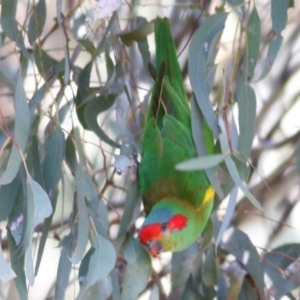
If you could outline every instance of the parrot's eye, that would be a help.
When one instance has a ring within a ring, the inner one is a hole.
[[[161,224],[161,230],[162,232],[166,232],[168,229],[168,224],[169,223],[165,222]]]
[[[151,245],[153,241],[153,239],[149,239],[146,243],[147,246]]]

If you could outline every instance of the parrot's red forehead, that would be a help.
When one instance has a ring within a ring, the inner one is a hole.
[[[188,220],[186,217],[180,214],[176,214],[171,218],[167,224],[167,226],[165,229],[164,223],[152,223],[154,224],[144,225],[140,230],[139,235],[139,239],[142,244],[146,244],[150,239],[160,240],[167,229],[167,233],[171,233],[174,231],[181,231],[184,227],[185,229]]]
[[[146,244],[147,242],[148,241],[155,238],[156,239],[158,239],[161,235],[160,236],[161,228],[161,224],[159,223],[153,223],[155,224],[146,225],[141,228],[139,232],[139,239],[142,244]]]

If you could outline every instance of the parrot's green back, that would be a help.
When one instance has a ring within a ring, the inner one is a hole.
[[[149,235],[151,241],[151,225],[163,224],[164,219],[169,220],[171,213],[178,215],[182,211],[187,217],[187,224],[186,231],[180,230],[168,231],[173,234],[161,235],[159,239],[163,247],[163,251],[177,251],[185,248],[198,237],[204,228],[211,213],[214,191],[203,171],[183,172],[175,170],[175,164],[190,159],[198,155],[193,141],[191,129],[190,109],[185,90],[168,19],[159,19],[155,22],[156,66],[157,73],[154,85],[141,146],[142,152],[142,157],[139,170],[139,179],[140,189],[147,217],[144,224],[147,228],[146,233],[139,239],[146,241]]]

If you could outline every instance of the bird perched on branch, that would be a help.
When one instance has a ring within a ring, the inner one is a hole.
[[[163,251],[180,251],[186,248],[199,237],[206,225],[211,214],[213,205],[214,191],[204,171],[190,171],[182,172],[175,169],[175,165],[183,161],[196,157],[197,153],[192,136],[191,126],[190,109],[186,93],[184,89],[182,76],[179,65],[168,19],[164,18],[155,20],[156,64],[156,70],[155,79],[143,136],[141,148],[142,155],[139,170],[139,184],[145,210],[146,218],[139,232],[139,240],[155,258]],[[211,140],[205,141],[208,147],[213,147],[213,140],[211,135]]]

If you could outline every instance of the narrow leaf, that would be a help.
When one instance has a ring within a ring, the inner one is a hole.
[[[112,244],[107,240],[100,235],[98,235],[93,246],[94,246],[94,251],[89,260],[88,272],[84,281],[81,287],[77,300],[86,299],[87,293],[90,288],[97,282],[99,282],[107,276],[111,271],[114,267],[116,259],[116,253],[114,248]]]
[[[238,141],[238,146],[237,150],[242,153],[244,157],[248,158],[250,154],[255,131],[256,109],[256,97],[253,88],[246,84],[240,75],[237,80],[237,84],[236,95],[237,100],[239,109],[239,123],[240,135]]]
[[[22,159],[20,152],[24,154],[26,147],[30,126],[30,116],[25,92],[23,84],[23,80],[19,71],[14,100],[15,110],[15,119],[14,136],[15,144],[14,142],[12,148],[6,168],[0,179],[0,184],[3,185],[10,183],[15,177],[19,169]]]
[[[225,162],[232,178],[236,185],[242,190],[245,195],[251,202],[251,203],[259,209],[262,210],[262,208],[259,202],[258,201],[250,192],[244,185],[241,179],[236,166],[234,162],[230,156],[226,156],[225,158]],[[219,119],[219,123],[222,131],[219,136],[222,150],[223,153],[230,151],[227,136],[226,137],[225,125],[222,119],[220,117]]]
[[[44,179],[47,193],[51,197],[56,189],[62,173],[62,164],[65,153],[65,139],[64,134],[61,129],[60,126],[56,126],[53,133],[50,137],[46,142],[44,146],[45,152],[45,158],[42,166]],[[49,122],[48,130],[51,126]]]
[[[26,278],[24,268],[24,254],[19,252],[18,250],[18,246],[16,245],[14,240],[12,236],[8,230],[7,235],[8,247],[9,249],[11,261],[11,266],[13,270],[16,274],[18,276],[14,278],[14,280],[15,284],[18,291],[19,296],[21,300],[27,300],[28,298],[27,289]]]
[[[272,30],[273,35],[274,33],[274,38],[270,43],[262,74],[259,79],[260,80],[268,74],[271,69],[276,58],[282,43],[283,39],[281,33],[286,26],[287,20],[287,10],[289,7],[290,3],[289,1],[275,0],[271,0],[271,8]]]
[[[216,155],[211,155],[198,157],[185,161],[176,165],[175,168],[178,170],[185,171],[200,170],[207,169],[218,166],[225,158],[227,154],[214,154]]]
[[[228,227],[229,225],[234,212],[237,199],[238,188],[236,187],[235,186],[231,193],[229,198],[228,207],[227,205],[225,216],[219,231],[215,242],[217,248],[222,238],[224,233]]]
[[[78,214],[79,214],[78,219],[78,235],[77,244],[71,258],[70,257],[71,262],[75,264],[79,262],[82,258],[86,250],[87,245],[88,241],[89,231],[89,221],[88,212],[85,200],[85,194],[86,196],[85,187],[84,172],[81,165],[78,165],[76,172],[75,180],[77,192]]]
[[[198,104],[209,125],[213,132],[215,138],[218,138],[218,124],[211,104],[209,100],[209,92],[207,88],[206,79],[207,78],[206,63],[209,51],[215,36],[220,34],[219,33],[223,30],[227,15],[226,13],[220,13],[213,15],[204,21],[201,26],[194,34],[190,44],[188,58],[188,65],[190,82]]]
[[[89,101],[84,111],[84,119],[88,129],[93,131],[102,141],[107,143],[113,147],[120,148],[120,145],[111,139],[99,125],[97,119],[98,115],[102,112],[106,111],[107,110],[114,104],[116,97],[115,95],[109,95],[105,96],[100,96],[95,98],[91,101]]]
[[[32,9],[32,14],[29,22],[28,29],[28,39],[30,44],[33,45],[34,41],[42,34],[46,19],[46,7],[45,0],[39,0],[39,1]]]
[[[247,81],[251,79],[253,76],[259,52],[261,32],[261,26],[260,21],[255,5],[254,6],[249,18],[246,30],[246,54],[243,62],[244,72],[244,76]]]
[[[137,296],[143,291],[146,286],[149,277],[151,272],[151,261],[149,256],[145,249],[141,245],[134,237],[128,236],[125,242],[124,249],[124,257],[127,261],[127,265],[122,286],[122,290],[120,300],[128,300],[137,299]]]
[[[0,280],[6,283],[17,276],[16,274],[9,265],[5,259],[3,253],[2,248],[0,243]],[[2,230],[0,230],[0,242],[1,240]]]

